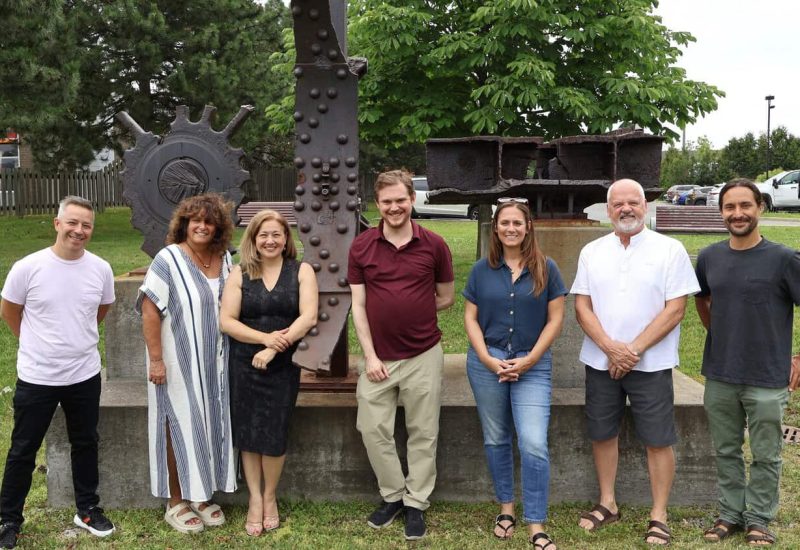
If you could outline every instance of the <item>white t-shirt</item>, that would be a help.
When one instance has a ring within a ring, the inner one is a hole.
[[[606,334],[614,340],[631,343],[665,307],[665,301],[697,293],[700,289],[687,252],[679,241],[644,228],[641,232],[633,236],[627,249],[622,245],[618,236],[613,233],[591,242],[584,247],[580,255],[576,277],[570,293],[590,296],[593,310]],[[643,353],[634,370],[652,372],[676,367],[679,363],[678,348],[680,329],[679,324],[659,342]],[[585,335],[579,359],[587,365],[599,370],[608,370],[608,358],[592,339]]]
[[[107,262],[86,250],[79,260],[65,260],[58,257],[51,249],[47,248],[28,255],[14,264],[8,274],[2,292],[2,299],[24,306],[20,331],[17,367],[19,379],[31,383],[50,386],[70,385],[87,380],[99,372],[101,365],[99,352],[97,347],[99,340],[97,313],[99,305],[113,303],[115,299],[113,273]]]

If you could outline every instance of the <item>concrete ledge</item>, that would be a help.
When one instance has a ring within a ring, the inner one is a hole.
[[[353,394],[301,393],[291,432],[290,448],[280,488],[281,496],[299,499],[334,501],[378,498],[376,483],[356,427],[356,400]],[[103,506],[110,508],[147,508],[161,506],[161,501],[150,495],[148,475],[146,381],[142,378],[105,381],[101,402],[100,431],[100,493]],[[465,374],[465,355],[447,355],[445,367],[444,389],[437,460],[438,477],[434,500],[470,502],[492,500],[493,492],[484,454],[479,420]],[[594,500],[597,490],[590,444],[585,435],[583,388],[554,388],[549,436],[551,457],[551,502]],[[676,371],[674,375],[679,443],[676,447],[677,471],[671,502],[675,504],[702,504],[716,502],[715,467],[702,401],[702,386]],[[620,502],[634,504],[649,503],[649,485],[643,448],[633,436],[629,411],[623,426],[617,492]],[[62,414],[60,410],[47,436],[48,504],[56,508],[73,506],[69,447]],[[219,496],[219,502],[247,504],[246,485],[242,482],[237,493]],[[398,415],[396,432],[401,456],[406,452],[402,410]]]

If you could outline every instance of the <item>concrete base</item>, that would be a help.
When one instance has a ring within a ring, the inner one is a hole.
[[[356,402],[354,394],[304,393],[300,394],[292,428],[289,454],[279,490],[284,498],[332,501],[379,498],[375,479],[356,428]],[[160,507],[161,501],[150,495],[148,470],[146,388],[143,379],[111,380],[105,383],[101,400],[100,433],[100,493],[103,507],[111,508]],[[445,364],[444,391],[437,459],[438,477],[432,500],[471,502],[493,500],[493,490],[484,455],[480,426],[471,391],[465,376],[465,355],[447,355]],[[589,441],[585,436],[582,389],[555,388],[553,394],[550,434],[552,502],[594,500],[598,493]],[[675,371],[676,414],[680,443],[676,446],[677,472],[671,502],[675,504],[713,503],[716,499],[714,458],[702,405],[702,386]],[[650,501],[644,449],[633,437],[629,412],[621,436],[617,496],[621,503],[642,504]],[[48,504],[54,507],[73,507],[69,445],[60,410],[47,436]],[[219,495],[219,502],[247,504],[247,491],[243,481],[235,494]],[[402,414],[398,414],[397,436],[399,452],[403,457],[405,436]]]

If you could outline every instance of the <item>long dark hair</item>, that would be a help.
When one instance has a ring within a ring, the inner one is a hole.
[[[488,255],[489,266],[496,269],[499,265],[503,250],[497,231],[497,223],[500,215],[503,210],[514,207],[523,213],[526,224],[526,234],[521,245],[521,252],[523,263],[528,268],[533,280],[533,294],[538,297],[543,291],[547,285],[548,279],[548,274],[546,262],[546,257],[539,247],[534,231],[531,213],[528,205],[518,202],[506,202],[498,205],[492,221],[492,232]]]

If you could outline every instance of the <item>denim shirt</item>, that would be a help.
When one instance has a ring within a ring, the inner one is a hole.
[[[568,294],[555,261],[548,257],[547,261],[548,285],[538,297],[533,294],[533,278],[527,267],[523,268],[522,274],[512,283],[511,270],[502,258],[497,268],[492,268],[485,257],[474,264],[462,295],[478,307],[478,323],[483,333],[485,342],[489,346],[505,349],[513,353],[532,350],[546,324],[549,301]]]

